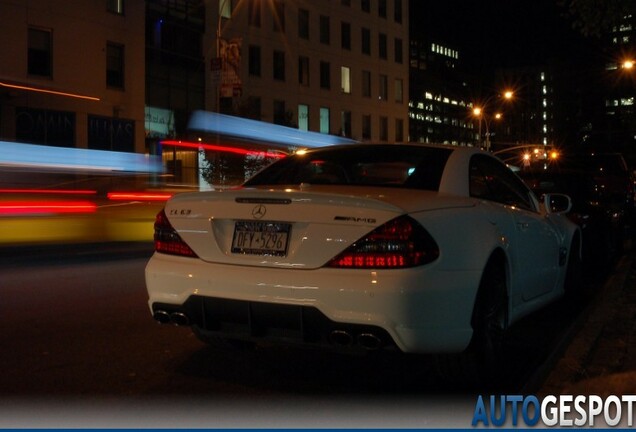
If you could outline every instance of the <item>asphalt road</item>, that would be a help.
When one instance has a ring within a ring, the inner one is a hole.
[[[203,345],[187,329],[156,324],[148,311],[143,269],[151,252],[147,246],[124,249],[91,245],[80,248],[36,248],[18,253],[0,252],[0,407],[11,412],[0,413],[0,427],[47,427],[82,426],[128,426],[158,424],[163,427],[184,427],[183,415],[194,427],[241,426],[271,427],[282,426],[339,426],[353,426],[398,427],[448,426],[447,402],[441,410],[432,410],[441,401],[453,400],[454,407],[472,401],[475,394],[530,392],[544,363],[577,313],[559,303],[516,325],[504,380],[489,387],[472,388],[436,378],[434,364],[427,358],[384,355],[358,356],[271,346],[248,349]],[[458,424],[467,427],[473,411],[465,410],[468,423]],[[456,422],[462,417],[455,414],[449,418]],[[40,414],[33,416],[34,403]]]

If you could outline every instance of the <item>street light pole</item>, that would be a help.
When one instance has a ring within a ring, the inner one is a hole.
[[[485,109],[489,103],[495,96],[492,96],[486,100],[482,106],[476,106],[473,110],[473,115],[478,118],[478,141],[480,148],[482,141],[482,121],[484,122],[486,131],[485,144],[485,151],[491,151],[490,130],[490,124],[488,114]],[[496,97],[502,97],[507,101],[512,100],[514,96],[514,92],[511,90],[507,90],[502,94],[496,95]],[[502,114],[497,112],[490,117],[499,120],[502,118]]]

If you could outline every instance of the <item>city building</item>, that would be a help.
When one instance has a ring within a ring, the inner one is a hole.
[[[0,0],[0,27],[4,30],[0,43],[0,140],[54,146],[141,153],[145,152],[144,139],[145,78],[144,49],[144,4],[140,2],[124,2],[120,0],[109,0],[101,2],[78,2],[67,0],[35,0],[27,2],[8,0]]]
[[[410,141],[428,143],[435,143],[457,145],[475,145],[479,142],[478,130],[474,127],[479,121],[471,116],[473,104],[470,98],[469,76],[460,68],[461,61],[459,50],[450,47],[446,44],[434,42],[432,38],[418,38],[413,31],[410,43],[410,85],[409,108],[409,129]]]
[[[280,0],[222,0],[208,4],[206,33],[203,44],[203,51],[209,70],[206,74],[206,106],[208,110],[237,115],[280,125],[351,138],[357,141],[396,142],[407,140],[409,79],[408,74],[409,7],[407,0],[339,0],[303,2],[292,2]]]

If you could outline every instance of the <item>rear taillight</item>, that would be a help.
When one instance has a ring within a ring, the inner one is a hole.
[[[169,221],[165,213],[164,209],[157,214],[154,226],[154,241],[155,251],[167,254],[191,257],[197,257],[196,253],[184,242]]]
[[[384,224],[353,244],[343,252],[328,263],[327,267],[366,269],[393,269],[413,267],[429,263],[437,259],[439,255],[439,247],[432,237],[420,224],[410,217],[406,216],[401,216]]]

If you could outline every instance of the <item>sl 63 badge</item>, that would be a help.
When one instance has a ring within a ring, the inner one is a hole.
[[[170,215],[179,215],[186,216],[191,214],[192,210],[190,209],[170,209],[169,212]]]

